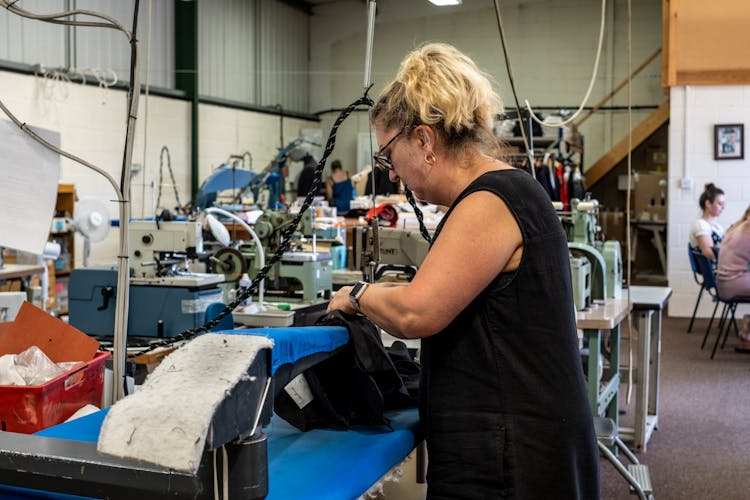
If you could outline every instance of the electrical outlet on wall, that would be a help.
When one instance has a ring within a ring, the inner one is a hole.
[[[679,180],[679,185],[680,189],[690,191],[688,190],[692,190],[693,186],[693,179],[688,177],[684,177]]]

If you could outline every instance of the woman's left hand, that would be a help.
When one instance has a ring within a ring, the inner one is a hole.
[[[328,313],[334,310],[340,310],[345,313],[352,315],[357,314],[352,305],[349,297],[352,287],[350,286],[346,286],[339,289],[334,295],[327,307],[327,313]]]

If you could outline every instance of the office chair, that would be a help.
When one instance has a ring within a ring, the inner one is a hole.
[[[722,349],[726,343],[730,327],[734,326],[735,334],[739,334],[739,329],[737,325],[735,315],[736,309],[739,304],[750,303],[750,297],[738,297],[724,298],[720,296],[716,282],[716,278],[712,263],[699,251],[692,250],[693,257],[699,265],[703,279],[703,283],[705,288],[712,297],[716,304],[700,348],[704,349],[719,304],[723,305],[722,311],[718,327],[718,333],[712,351],[710,358],[713,359],[720,342],[721,342]]]
[[[206,309],[204,322],[207,322],[215,318],[224,308],[225,304],[218,302],[213,302]],[[217,331],[232,330],[234,327],[234,321],[231,313],[226,316],[216,325],[209,331]]]
[[[695,305],[687,331],[687,333],[691,333],[698,307],[703,293],[705,289],[705,285],[702,278],[702,274],[698,264],[693,255],[693,249],[689,242],[688,244],[688,256],[692,271],[694,280],[700,287],[699,293]]]

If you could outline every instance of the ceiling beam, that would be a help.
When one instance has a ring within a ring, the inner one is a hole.
[[[313,4],[305,0],[276,0],[278,2],[288,5],[309,15],[313,15]]]

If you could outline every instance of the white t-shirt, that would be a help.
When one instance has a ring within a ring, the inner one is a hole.
[[[715,244],[721,242],[724,236],[725,230],[717,221],[709,222],[702,218],[698,218],[691,224],[689,239],[691,247],[699,250],[698,237],[703,236],[710,236]]]

